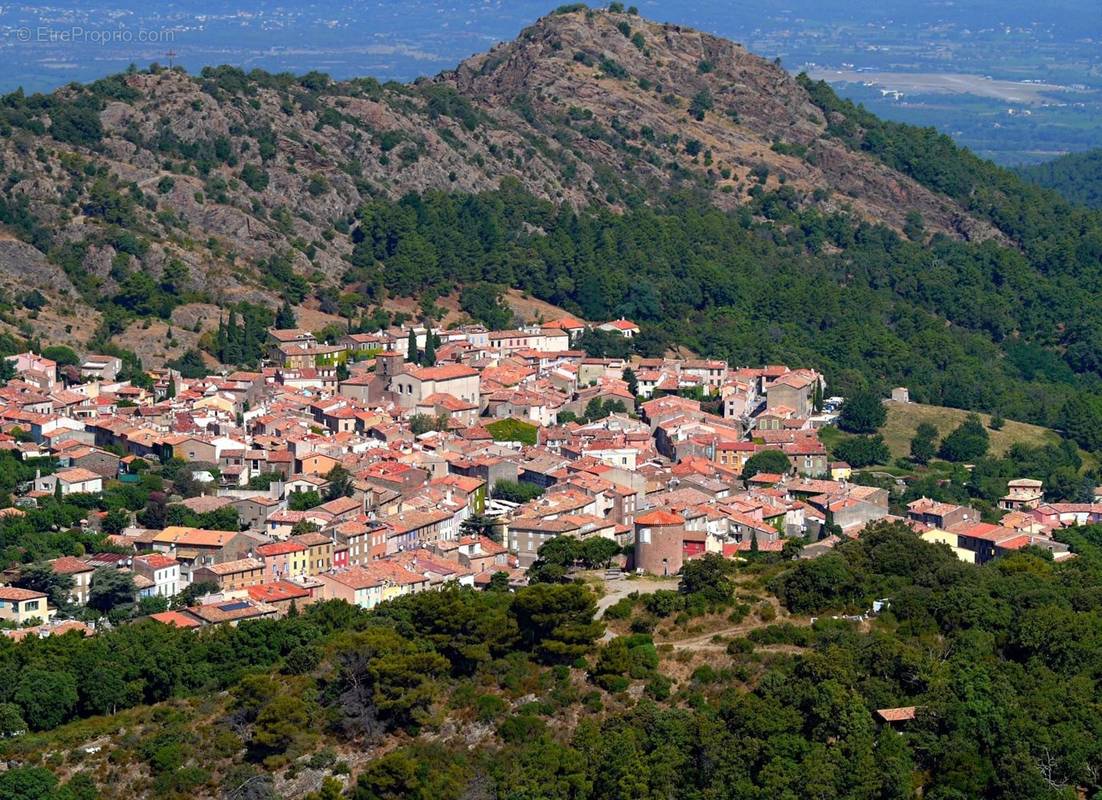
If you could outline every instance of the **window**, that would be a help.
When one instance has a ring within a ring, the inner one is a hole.
[[[25,603],[24,608],[25,611],[33,611],[38,610],[39,606],[39,600],[30,600]]]

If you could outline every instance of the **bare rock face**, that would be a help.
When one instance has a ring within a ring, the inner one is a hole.
[[[40,291],[53,293],[62,292],[75,293],[75,288],[63,270],[48,261],[42,253],[30,245],[15,239],[0,235],[0,285],[16,290],[36,289]]]
[[[264,261],[274,255],[290,255],[295,271],[319,283],[338,284],[347,266],[355,212],[368,200],[434,190],[481,193],[507,182],[551,202],[622,209],[632,200],[658,204],[671,192],[686,189],[705,194],[720,208],[733,209],[749,201],[752,186],[791,187],[799,204],[851,212],[901,229],[909,211],[920,212],[928,230],[973,241],[1001,235],[945,197],[830,137],[827,120],[798,81],[781,68],[729,41],[678,26],[652,23],[634,15],[581,11],[545,17],[505,44],[465,61],[454,70],[404,86],[382,86],[369,79],[337,83],[255,76],[218,68],[194,77],[172,70],[121,75],[109,94],[99,97],[101,136],[75,142],[25,130],[0,139],[0,154],[9,176],[8,196],[26,205],[55,248],[59,242],[82,251],[50,262],[40,250],[12,238],[0,239],[0,279],[10,285],[77,294],[70,275],[99,282],[100,291],[115,290],[110,261],[120,248],[133,255],[129,267],[159,279],[170,260],[182,262],[191,289],[213,302],[249,298],[274,303],[278,288],[263,280]],[[58,97],[85,90],[66,87]]]
[[[821,189],[845,195],[850,206],[868,218],[902,228],[907,211],[919,211],[930,228],[959,236],[954,220],[964,214],[958,206],[883,165],[826,137],[827,119],[790,74],[732,42],[677,26],[653,23],[628,15],[578,13],[550,17],[522,32],[518,39],[464,62],[455,72],[443,77],[465,95],[485,99],[503,123],[545,131],[552,120],[575,117],[583,119],[593,135],[595,125],[660,155],[659,163],[636,161],[630,171],[671,185],[677,178],[668,165],[675,162],[679,174],[697,177],[719,207],[733,208],[746,201],[749,185],[740,182],[750,170],[764,168],[806,194]],[[577,137],[570,145],[582,149],[586,159],[617,170],[624,157],[608,147],[605,138]],[[971,219],[972,237],[987,238],[999,235],[993,227]],[[534,117],[511,114],[521,98],[535,110]]]

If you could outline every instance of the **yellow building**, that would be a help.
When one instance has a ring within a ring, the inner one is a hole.
[[[934,528],[919,535],[927,542],[944,544],[949,547],[959,560],[969,563],[975,563],[975,552],[964,548],[959,547],[958,538],[957,534],[937,528]]]
[[[328,572],[332,569],[333,547],[333,541],[328,535],[317,532],[310,532],[291,537],[288,541],[297,544],[306,548],[306,574],[312,576]]]
[[[32,620],[45,622],[52,618],[56,612],[48,606],[47,594],[41,592],[10,586],[1,586],[0,591],[0,619],[21,626]]]

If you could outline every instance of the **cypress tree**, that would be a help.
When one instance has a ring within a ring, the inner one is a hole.
[[[240,339],[236,313],[232,308],[226,326],[226,341],[221,358],[224,363],[233,364],[238,364],[241,360],[241,354]]]
[[[284,300],[276,315],[275,322],[276,329],[290,329],[296,327],[297,321],[293,309],[288,301]]]
[[[220,313],[218,328],[216,333],[215,346],[215,354],[220,361],[225,361],[226,336],[224,320]]]

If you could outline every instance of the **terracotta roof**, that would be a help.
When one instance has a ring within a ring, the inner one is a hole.
[[[261,545],[256,548],[257,554],[263,557],[268,557],[289,554],[295,552],[305,552],[308,548],[304,545],[298,542],[287,540],[289,541],[274,542]]]
[[[619,320],[615,320],[604,323],[603,327],[610,326],[623,331],[634,330],[638,330],[640,327],[630,320],[620,319]]]
[[[668,526],[684,524],[684,518],[678,514],[660,509],[656,509],[635,518],[635,524],[645,526]]]
[[[216,575],[222,576],[237,573],[255,570],[259,570],[263,568],[263,562],[255,558],[244,558],[215,564],[207,565],[201,568],[208,570]]]
[[[94,568],[86,562],[71,556],[63,556],[49,562],[54,573],[66,575],[94,571]]]
[[[411,370],[410,374],[422,381],[442,381],[477,376],[479,371],[469,366],[459,364],[446,365],[420,368]]]
[[[293,536],[289,540],[309,547],[314,546],[322,546],[332,544],[332,539],[325,534],[318,532],[308,532]]]
[[[342,570],[329,573],[324,576],[327,580],[331,580],[354,589],[363,589],[380,585],[383,581],[382,576],[357,566]]]
[[[189,607],[187,613],[210,624],[214,624],[276,614],[279,610],[272,606],[254,601],[250,598],[249,600],[230,600],[204,605]]]
[[[581,329],[585,327],[584,323],[572,317],[566,317],[559,319],[544,323],[542,327],[567,330]]]
[[[23,588],[8,586],[0,586],[0,600],[17,601],[46,598],[47,596],[45,593]]]
[[[310,592],[293,583],[285,581],[276,581],[276,582],[261,584],[256,586],[248,587],[247,592],[252,599],[263,603],[271,603],[306,598],[310,597]]]
[[[318,508],[332,514],[337,515],[355,510],[362,510],[362,502],[350,497],[339,497],[322,504]]]
[[[142,563],[154,570],[161,569],[175,565],[178,563],[176,559],[163,554],[156,553],[134,557],[134,561]]]
[[[196,513],[204,513],[214,511],[231,504],[234,500],[231,498],[206,495],[200,495],[200,496],[184,499],[177,504],[183,506]]]
[[[896,722],[914,720],[917,708],[913,706],[908,707],[886,708],[875,711],[879,717],[886,722]]]
[[[58,622],[49,623],[29,628],[3,631],[4,635],[17,641],[21,641],[25,638],[58,635],[62,635],[74,631],[78,631],[85,636],[92,636],[95,632],[92,628],[82,622],[74,620],[66,620]]]
[[[83,482],[102,479],[102,476],[83,468],[70,468],[72,469],[61,470],[56,473],[56,477],[67,483]]]
[[[289,341],[293,341],[300,338],[313,338],[312,332],[300,329],[271,329],[267,332],[274,339],[281,342]]]
[[[181,526],[168,526],[153,536],[153,542],[163,544],[173,544],[186,547],[224,547],[237,534],[233,532],[208,530]]]

